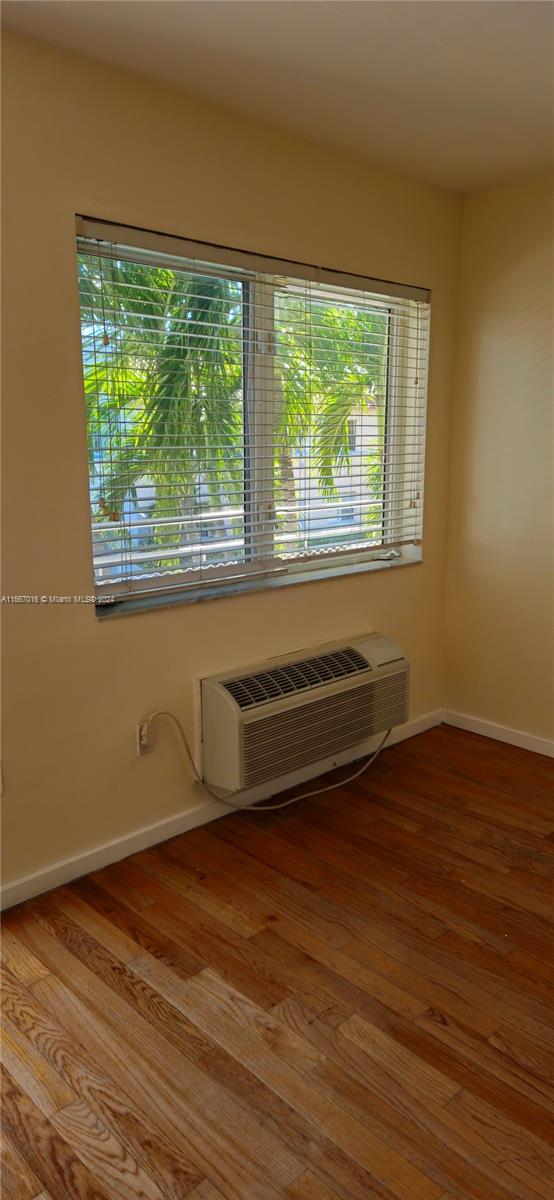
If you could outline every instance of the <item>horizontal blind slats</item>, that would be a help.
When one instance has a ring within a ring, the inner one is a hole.
[[[223,266],[235,268],[240,277],[250,277],[260,272],[273,277],[281,275],[316,285],[325,284],[350,290],[373,291],[380,295],[429,303],[431,294],[426,288],[369,278],[355,274],[305,263],[282,260],[275,257],[145,230],[125,227],[115,223],[101,222],[85,215],[78,215],[77,230],[80,244],[86,246],[89,253],[98,254],[101,244],[108,250],[117,245],[120,255],[143,262],[147,253],[153,262],[168,267],[172,265],[178,269],[183,259],[217,271]]]
[[[344,289],[333,279],[301,280],[291,271],[278,277],[224,260],[221,266],[80,239],[78,244],[93,546],[97,588],[141,593],[170,586],[190,588],[287,571],[309,571],[313,564],[348,562],[418,542],[421,536],[429,304],[368,288]]]

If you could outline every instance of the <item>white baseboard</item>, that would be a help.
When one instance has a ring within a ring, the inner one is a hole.
[[[60,886],[152,846],[219,817],[229,810],[215,802],[203,802],[198,806],[175,816],[147,826],[103,844],[74,857],[60,861],[42,870],[23,876],[11,883],[3,886],[0,893],[2,910]]]
[[[445,709],[442,715],[442,721],[446,724],[525,749],[549,757],[554,757],[554,740],[541,737],[500,725],[495,724],[480,718],[473,717],[469,715]]]
[[[2,887],[0,894],[0,908],[6,909],[129,856],[227,814],[229,809],[216,801],[204,802],[175,816],[141,828],[70,859],[66,859],[44,869],[24,876]],[[438,709],[413,719],[393,730],[388,741],[391,745],[416,735],[441,723],[443,716],[442,710]],[[248,798],[252,801],[263,798],[262,788],[251,792]]]
[[[63,860],[46,868],[22,877],[2,887],[0,894],[0,908],[5,909],[143,850],[225,815],[230,810],[216,801],[204,802],[177,815],[138,829],[70,859]],[[554,758],[554,741],[450,710],[437,709],[394,729],[389,738],[389,746],[404,740],[444,723]],[[252,801],[262,798],[262,788],[251,792],[248,798]]]
[[[387,745],[391,746],[399,742],[403,741],[443,723],[443,709],[437,709],[421,716],[412,719],[402,725],[395,727],[391,732],[387,740]]]
[[[111,864],[138,852],[223,816],[230,811],[227,807],[215,801],[204,802],[177,815],[139,829],[81,854],[20,878],[2,887],[0,907],[5,909]],[[539,737],[450,710],[437,709],[394,729],[389,738],[389,746],[404,740],[444,723],[554,758],[554,741]],[[261,787],[247,797],[253,802],[263,797]]]

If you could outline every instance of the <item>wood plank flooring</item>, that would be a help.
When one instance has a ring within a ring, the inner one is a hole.
[[[443,726],[387,750],[358,782],[275,813],[231,815],[7,912],[3,940],[3,1200],[394,1200],[531,1200],[554,1196],[553,903],[554,855],[554,764],[545,758]]]

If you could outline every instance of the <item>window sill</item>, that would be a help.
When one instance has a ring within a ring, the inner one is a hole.
[[[119,600],[111,604],[97,604],[96,615],[98,621],[110,620],[141,613],[183,605],[188,605],[253,593],[268,592],[287,587],[325,580],[415,565],[422,562],[421,547],[411,547],[402,551],[398,558],[390,560],[376,559],[352,564],[331,567],[327,566],[306,573],[286,574],[211,587],[152,594]]]

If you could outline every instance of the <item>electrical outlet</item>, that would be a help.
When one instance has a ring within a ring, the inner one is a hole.
[[[136,729],[136,747],[137,755],[141,756],[151,751],[152,747],[149,742],[148,731],[148,723],[145,721],[138,723]]]

